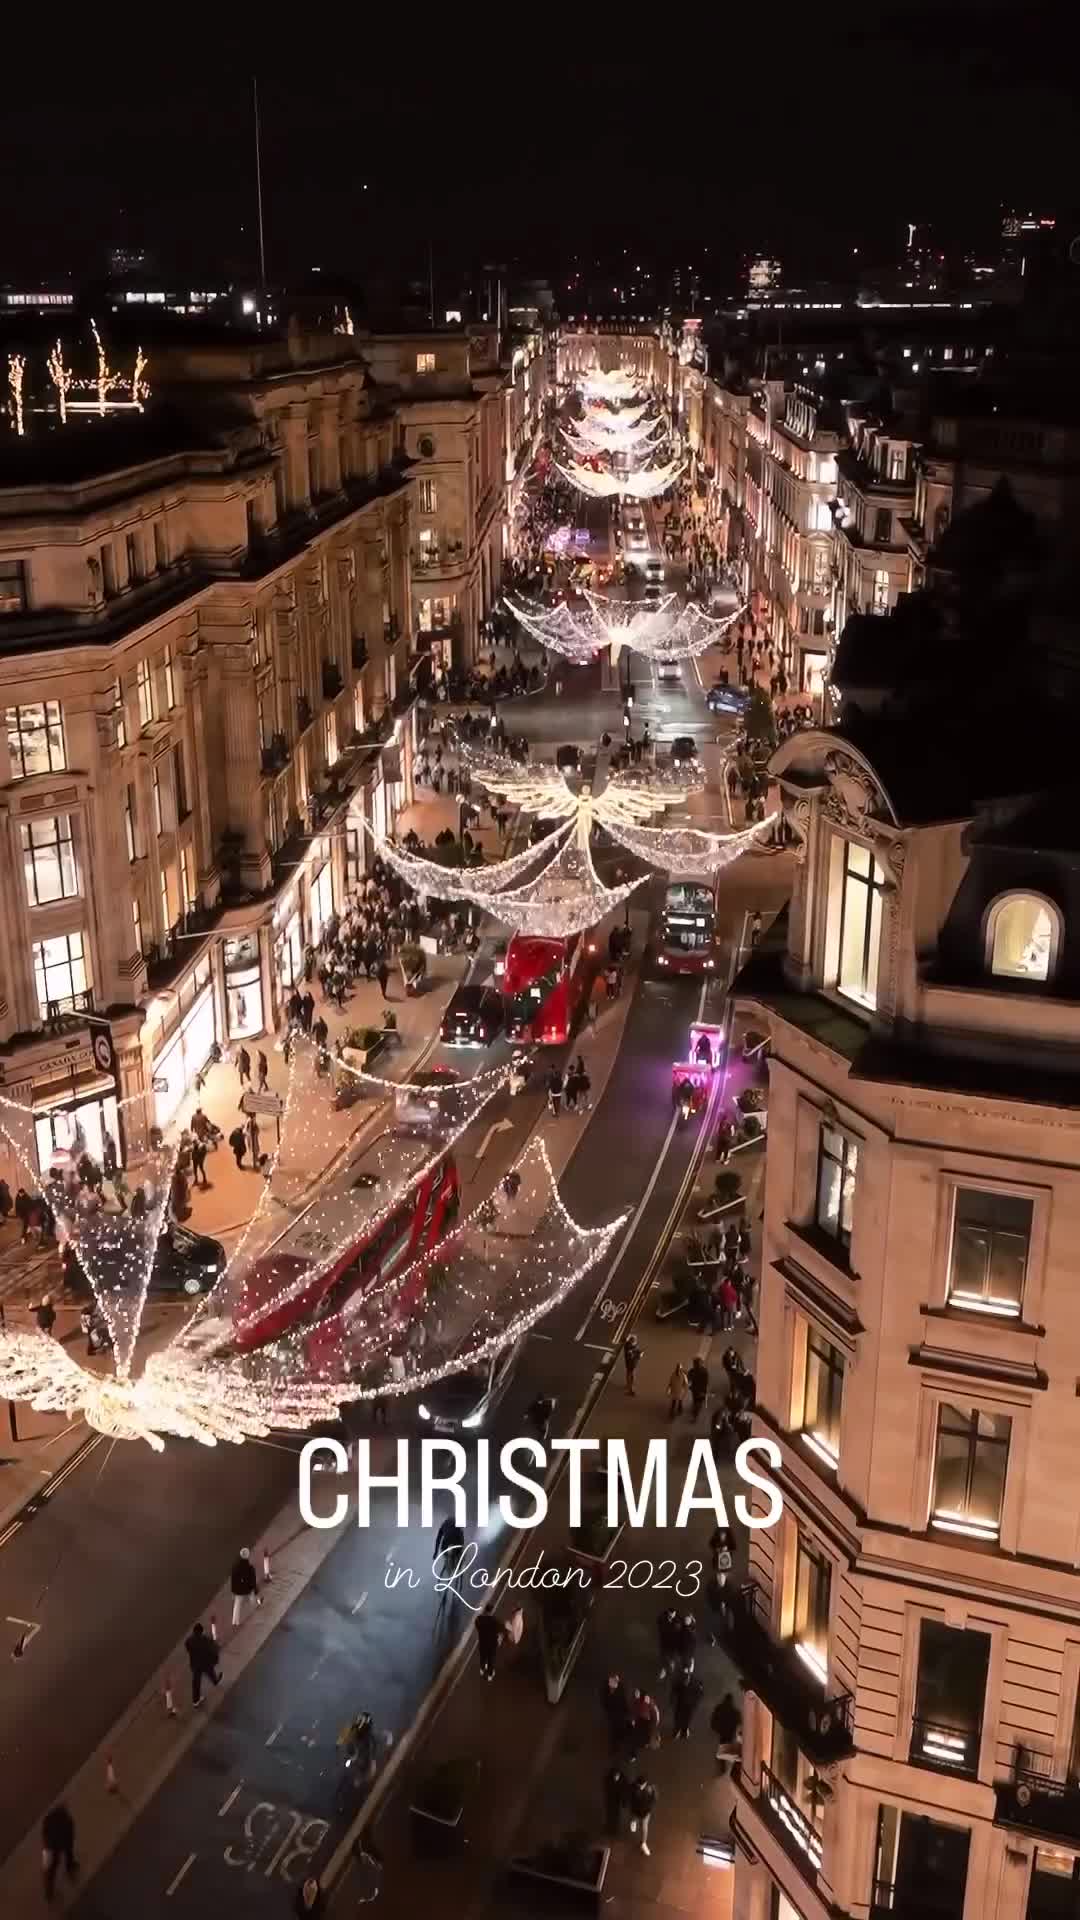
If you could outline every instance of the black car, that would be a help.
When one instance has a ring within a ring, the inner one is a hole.
[[[503,1007],[501,995],[493,988],[476,984],[462,984],[455,992],[444,1014],[441,1027],[441,1039],[445,1045],[486,1045],[501,1032],[503,1021]]]
[[[196,1233],[174,1222],[167,1225],[159,1238],[149,1282],[150,1290],[157,1293],[181,1293],[191,1296],[210,1292],[226,1266],[226,1253],[221,1243],[208,1236]]]

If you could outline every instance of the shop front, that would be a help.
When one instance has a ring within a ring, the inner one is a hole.
[[[198,971],[201,976],[185,1010],[181,996],[179,1023],[168,1035],[152,1058],[155,1122],[160,1129],[167,1127],[210,1056],[216,1040],[216,1026],[214,993],[207,962]]]
[[[97,1090],[83,1094],[73,1100],[58,1096],[59,1103],[34,1112],[34,1128],[38,1170],[44,1174],[65,1155],[74,1163],[86,1152],[100,1167],[105,1161],[105,1134],[110,1136],[119,1159],[123,1161],[124,1151],[116,1098],[110,1081]]]
[[[294,889],[274,915],[274,970],[280,999],[284,1000],[303,975],[303,952],[304,944],[301,909],[298,891]]]
[[[311,943],[317,947],[327,922],[334,914],[333,871],[329,841],[324,836],[313,849],[312,877],[309,882],[309,914]]]
[[[255,932],[224,939],[223,954],[227,1038],[231,1041],[247,1039],[264,1031],[263,1000],[259,943],[259,936]]]

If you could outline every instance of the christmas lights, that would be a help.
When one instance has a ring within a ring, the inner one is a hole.
[[[60,422],[66,425],[67,417],[67,395],[72,383],[72,376],[64,361],[62,341],[58,338],[47,362],[49,375],[57,390]]]
[[[622,368],[604,370],[598,367],[584,374],[581,384],[582,392],[587,400],[600,400],[616,402],[636,400],[641,393],[642,383],[638,376]]]
[[[114,383],[114,377],[108,367],[107,358],[96,321],[92,319],[90,323],[97,351],[97,366],[96,387],[98,398],[98,410],[103,418],[105,414],[107,394]]]
[[[647,398],[636,403],[620,406],[616,412],[605,403],[593,401],[587,403],[584,410],[583,421],[587,424],[594,424],[602,430],[613,431],[617,428],[635,428],[641,423],[649,409],[651,403]]]
[[[565,940],[590,929],[623,904],[643,882],[645,877],[608,889],[596,874],[589,847],[580,845],[576,836],[568,840],[529,888],[496,893],[484,902],[492,916],[521,935]]]
[[[148,363],[140,344],[136,350],[136,355],[131,384],[131,400],[139,411],[143,411],[145,399],[149,398],[150,389],[144,375]]]
[[[627,850],[652,866],[667,872],[675,879],[714,875],[730,864],[773,827],[779,815],[775,813],[748,829],[724,835],[687,827],[648,828],[623,821],[608,824],[610,833]]]
[[[551,608],[506,597],[504,606],[537,643],[579,663],[587,663],[601,651],[609,651],[614,664],[625,647],[650,659],[690,659],[722,643],[746,608],[716,619],[693,603],[680,607],[673,593],[651,605],[643,601],[611,600],[586,590],[583,594],[585,609],[562,602]]]
[[[11,399],[11,411],[17,436],[22,437],[24,433],[24,409],[23,392],[25,368],[25,357],[18,353],[11,353],[8,360],[8,382]]]
[[[375,829],[364,821],[381,858],[404,878],[415,891],[425,896],[447,901],[475,899],[479,889],[486,895],[519,883],[530,870],[540,865],[548,853],[554,852],[562,831],[558,830],[520,853],[506,859],[463,868],[451,868],[411,852],[393,842],[380,839]]]
[[[585,467],[575,461],[567,468],[557,461],[552,462],[562,477],[581,492],[591,498],[606,498],[621,495],[641,499],[657,497],[672,487],[684,471],[687,463],[683,460],[673,460],[656,467],[645,468],[633,473],[618,475]]]
[[[629,458],[637,458],[653,453],[656,439],[670,435],[670,429],[663,420],[657,419],[634,428],[617,425],[604,426],[598,421],[587,419],[580,423],[570,421],[563,430],[572,454],[579,456],[619,454]],[[616,423],[619,416],[611,416]]]

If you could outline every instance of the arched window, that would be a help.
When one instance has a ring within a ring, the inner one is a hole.
[[[1021,980],[1046,981],[1052,978],[1056,967],[1060,942],[1061,920],[1058,909],[1045,896],[1016,892],[1004,895],[991,905],[987,922],[987,960],[990,972],[996,976]]]

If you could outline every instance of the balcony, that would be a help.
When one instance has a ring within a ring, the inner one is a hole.
[[[336,661],[323,659],[321,674],[323,699],[329,701],[335,699],[343,690],[344,683],[341,671]]]
[[[792,1643],[778,1640],[771,1629],[766,1598],[756,1582],[748,1582],[732,1595],[731,1650],[747,1686],[759,1694],[776,1718],[795,1735],[808,1758],[825,1765],[848,1756],[853,1752],[853,1697],[846,1693],[830,1697],[815,1682]]]
[[[977,1773],[981,1734],[979,1729],[963,1728],[930,1719],[917,1717],[913,1720],[910,1759],[913,1765],[973,1778]]]
[[[285,734],[281,732],[275,732],[268,743],[262,748],[261,759],[261,767],[264,775],[272,777],[283,771],[288,762],[289,754],[288,745]]]
[[[1048,1759],[1028,1753],[1024,1748],[1016,1747],[1012,1779],[994,1783],[996,1803],[995,1820],[997,1824],[1016,1828],[1073,1846],[1080,1845],[1080,1783],[1073,1779],[1059,1780],[1050,1775]],[[1034,1764],[1041,1758],[1042,1766]]]
[[[768,1766],[763,1764],[761,1770],[761,1788],[758,1804],[767,1823],[800,1871],[812,1879],[821,1867],[823,1855],[822,1837]]]
[[[918,1886],[875,1880],[869,1912],[870,1920],[931,1920],[964,1920],[965,1888],[937,1887],[928,1877],[923,1875]]]

